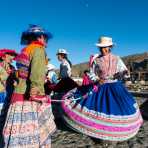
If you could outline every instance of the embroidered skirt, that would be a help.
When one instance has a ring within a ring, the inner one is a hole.
[[[62,107],[64,111],[64,118],[68,125],[74,129],[80,132],[93,137],[105,140],[116,141],[123,141],[128,139],[131,138],[136,135],[140,127],[143,122],[139,108],[136,102],[131,95],[120,82],[115,82],[113,83],[107,83],[100,86],[99,85],[93,86],[87,86],[79,88],[76,88],[68,92],[63,98],[64,102],[62,103]]]
[[[46,103],[41,103],[34,101],[27,101],[25,100],[23,101],[17,97],[20,97],[21,99],[22,95],[20,94],[14,93],[12,97],[13,102],[10,105],[5,125],[3,131],[3,132],[5,147],[14,148],[35,148],[50,147],[51,143],[50,142],[52,133],[56,130],[56,126],[54,122],[54,119],[51,108],[51,104],[50,102]]]

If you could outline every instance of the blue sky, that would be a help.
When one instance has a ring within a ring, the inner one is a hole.
[[[148,51],[148,0],[0,0],[0,48],[11,48],[19,51],[24,47],[20,45],[20,40],[21,32],[25,30],[28,26],[28,24],[35,24],[40,25],[49,31],[54,35],[53,39],[49,41],[47,51],[48,56],[51,58],[51,62],[57,66],[59,66],[59,63],[56,57],[56,52],[58,48],[66,48],[70,54],[69,57],[73,64],[88,61],[90,54],[98,52],[98,49],[94,46],[100,36],[111,36],[116,44],[117,44],[115,48],[113,48],[112,52],[121,56],[143,52]]]

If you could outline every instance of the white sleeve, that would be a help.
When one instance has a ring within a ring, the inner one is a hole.
[[[71,68],[69,63],[67,61],[67,65],[68,71],[67,72],[69,77],[71,77]]]
[[[95,73],[90,72],[88,75],[90,79],[91,80],[95,82],[96,81],[99,79],[98,76],[95,75]]]
[[[117,66],[117,71],[115,72],[122,72],[126,70],[128,70],[126,66],[120,57],[118,57]]]
[[[91,68],[90,66],[90,70],[89,77],[92,81],[97,81],[99,79],[98,70],[98,66],[100,65],[95,64],[95,61],[92,66]]]

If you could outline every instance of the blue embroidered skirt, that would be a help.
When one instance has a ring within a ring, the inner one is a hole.
[[[64,102],[62,103],[62,107],[64,111],[64,118],[68,125],[74,129],[80,132],[93,137],[102,139],[106,140],[117,141],[123,141],[128,139],[136,135],[143,121],[140,113],[139,108],[136,102],[132,96],[125,88],[120,82],[116,82],[112,83],[108,83],[98,86],[100,85],[92,86],[85,86],[80,88],[76,88],[68,92],[63,98]]]

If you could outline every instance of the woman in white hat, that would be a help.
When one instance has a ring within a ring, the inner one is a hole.
[[[57,55],[58,60],[61,62],[60,67],[60,72],[59,77],[60,81],[59,82],[55,87],[53,91],[55,92],[64,93],[65,93],[70,90],[78,86],[76,82],[71,79],[71,69],[72,65],[70,60],[68,58],[68,51],[67,53],[66,49],[59,49],[56,55]]]
[[[60,67],[60,77],[61,79],[69,77],[71,77],[71,66],[72,66],[71,62],[68,58],[68,51],[67,53],[66,49],[59,49],[57,53],[57,57],[60,62],[61,62]]]
[[[127,74],[127,68],[119,57],[112,54],[111,49],[114,45],[112,38],[106,37],[101,37],[99,41],[99,43],[95,44],[99,47],[101,54],[93,55],[90,62],[91,70],[97,76],[94,80],[96,81],[96,85],[88,87],[87,89],[82,87],[83,88],[74,89],[68,92],[63,98],[64,102],[62,104],[63,109],[65,113],[64,119],[72,128],[89,136],[105,140],[114,141],[123,141],[131,138],[136,135],[143,121],[137,103],[124,87],[122,83],[117,80]],[[96,70],[97,65],[97,72]]]

